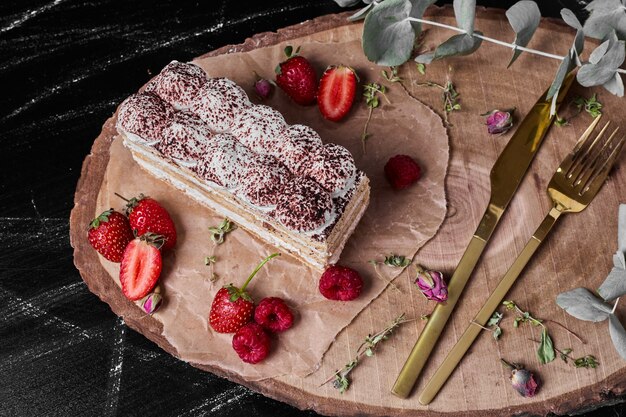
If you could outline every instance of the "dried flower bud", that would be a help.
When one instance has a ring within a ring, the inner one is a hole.
[[[143,299],[141,305],[143,309],[147,314],[151,315],[158,310],[162,303],[162,297],[160,293],[160,289],[158,289],[158,292],[156,291],[149,294]]]
[[[256,81],[254,85],[254,89],[257,95],[262,99],[267,99],[271,94],[273,90],[273,85],[269,80],[261,78]]]
[[[502,134],[507,132],[513,125],[513,119],[512,114],[515,109],[513,109],[503,111],[499,110],[493,110],[482,115],[487,116],[486,123],[488,130],[488,134]]]
[[[510,378],[512,386],[524,397],[530,397],[534,396],[538,387],[538,384],[533,373],[516,364],[509,363],[503,359],[500,361],[506,366],[511,369],[511,376]]]
[[[512,386],[524,397],[530,397],[534,396],[537,389],[538,385],[534,377],[533,373],[525,369],[515,369],[512,371],[511,380]]]
[[[441,272],[425,270],[418,265],[417,268],[417,276],[415,283],[421,292],[427,299],[439,302],[443,302],[447,300],[448,296],[447,285]]]

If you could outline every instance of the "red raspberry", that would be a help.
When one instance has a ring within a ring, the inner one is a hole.
[[[418,181],[421,176],[421,170],[418,164],[408,155],[396,155],[388,160],[384,168],[385,174],[387,179],[393,188],[398,190],[406,188]]]
[[[270,338],[261,326],[255,322],[251,322],[240,328],[233,337],[232,344],[234,350],[245,363],[255,364],[266,358],[269,353],[270,347]]]
[[[320,279],[319,286],[320,293],[325,297],[332,300],[348,301],[356,298],[360,295],[363,285],[362,279],[357,271],[343,266],[334,265],[327,268],[322,275]]]
[[[294,318],[291,311],[285,302],[281,298],[273,297],[267,297],[260,301],[254,312],[254,321],[268,330],[272,332],[281,332],[287,330],[292,326]]]

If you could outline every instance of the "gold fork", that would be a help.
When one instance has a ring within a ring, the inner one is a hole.
[[[561,215],[565,213],[575,213],[584,210],[597,194],[608,175],[623,147],[625,138],[614,140],[619,128],[614,129],[607,139],[603,139],[609,126],[609,121],[592,140],[592,133],[601,119],[597,116],[580,138],[572,151],[562,162],[549,183],[547,192],[553,201],[553,206],[524,248],[473,320],[427,384],[419,397],[419,402],[425,405],[430,403],[447,380],[475,339],[501,302],[521,272]]]

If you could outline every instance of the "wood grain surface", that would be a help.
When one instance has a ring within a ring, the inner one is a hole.
[[[342,333],[326,355],[321,370],[305,379],[288,376],[259,382],[248,382],[214,368],[205,369],[303,409],[310,408],[325,414],[359,415],[364,414],[405,415],[494,415],[525,413],[540,415],[569,412],[600,404],[626,391],[626,364],[618,358],[611,345],[605,326],[579,322],[568,317],[555,305],[554,298],[558,292],[582,285],[592,288],[600,283],[610,268],[616,240],[617,205],[626,195],[626,179],[623,166],[619,165],[596,200],[587,211],[564,219],[529,266],[509,297],[538,316],[557,320],[585,337],[587,343],[583,346],[557,329],[551,330],[558,348],[572,347],[576,355],[592,354],[599,358],[600,367],[594,370],[576,369],[558,361],[540,367],[534,356],[535,345],[527,338],[536,338],[537,330],[526,327],[513,330],[510,317],[504,322],[505,334],[501,342],[495,342],[487,335],[481,337],[437,400],[428,408],[419,406],[414,397],[404,402],[391,396],[388,391],[422,326],[419,322],[402,327],[376,355],[354,372],[353,386],[343,397],[330,387],[319,388],[319,383],[350,358],[356,345],[369,332],[379,329],[386,319],[404,310],[412,316],[428,313],[431,305],[390,288]],[[436,90],[415,86],[414,81],[430,80],[441,83],[449,76],[461,93],[462,110],[451,115],[452,160],[448,175],[449,215],[437,236],[418,253],[417,260],[426,265],[451,273],[484,210],[489,190],[488,171],[509,136],[488,137],[479,114],[496,107],[517,107],[517,118],[527,111],[547,85],[558,63],[525,56],[510,70],[504,70],[506,58],[496,46],[485,46],[475,56],[428,65],[425,78],[409,66],[400,70],[406,86],[421,101],[440,111],[440,96]],[[544,190],[555,168],[590,120],[585,113],[572,119],[571,126],[552,129],[483,258],[433,359],[425,371],[425,376],[431,375],[438,363],[521,248],[550,205]],[[90,289],[108,303],[116,314],[124,316],[126,322],[174,355],[173,348],[161,337],[157,321],[140,316],[102,269],[94,252],[85,250],[81,227],[90,220],[108,157],[112,126],[106,124],[84,164],[71,219],[72,244],[75,248],[75,262]],[[259,35],[238,46],[225,47],[211,54],[249,50],[318,33],[322,41],[332,39],[333,28],[344,25],[346,15],[324,17],[274,33]],[[535,399],[522,399],[509,387],[505,372],[498,364],[498,357],[525,364],[540,375],[543,387]],[[568,28],[544,20],[534,40],[539,45],[549,45],[552,53],[565,53],[572,36]],[[477,25],[489,36],[509,38],[503,14],[499,11],[480,10]],[[620,100],[600,92],[607,116],[621,125]],[[429,17],[448,23],[454,21],[450,9],[432,9]],[[447,32],[431,29],[426,38],[426,48],[446,37]],[[410,280],[403,274],[395,284],[410,292]],[[570,107],[562,111],[562,116],[574,115],[575,111]],[[570,96],[591,93],[578,88]]]

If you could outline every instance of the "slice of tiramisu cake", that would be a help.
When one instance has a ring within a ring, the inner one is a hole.
[[[198,66],[174,61],[149,83],[143,92],[132,95],[121,104],[117,116],[117,128],[138,164],[156,177],[169,183],[192,198],[229,218],[258,237],[296,256],[317,269],[337,262],[344,245],[365,211],[369,201],[369,181],[363,172],[358,170],[349,151],[343,147],[332,143],[323,144],[319,135],[312,129],[303,125],[288,125],[280,113],[269,106],[252,104],[242,88],[227,78],[211,78]]]

